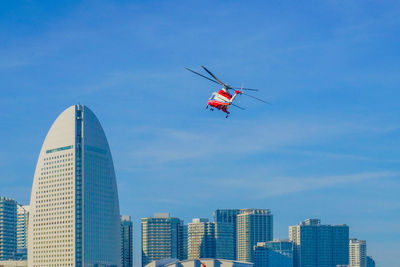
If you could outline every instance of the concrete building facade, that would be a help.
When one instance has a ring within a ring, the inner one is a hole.
[[[118,195],[112,157],[106,137],[98,119],[90,109],[82,105],[74,105],[65,110],[54,122],[46,136],[39,155],[34,176],[31,196],[29,218],[28,245],[28,267],[46,266],[79,267],[106,266],[120,266],[120,247],[115,244],[120,244],[120,219]]]
[[[142,267],[153,261],[158,260],[172,258],[182,258],[181,252],[183,253],[181,247],[183,247],[184,237],[180,235],[185,231],[182,229],[183,225],[183,221],[176,217],[172,217],[167,213],[157,213],[152,217],[142,218]]]
[[[366,267],[367,265],[367,247],[366,242],[365,240],[351,239],[349,241],[349,267]]]
[[[256,246],[258,242],[265,242],[273,240],[273,216],[270,210],[266,209],[247,209],[239,211],[241,213],[237,215],[237,260],[247,262],[254,262],[254,246]]]
[[[223,223],[209,222],[208,219],[203,219],[195,218],[188,226],[188,259],[211,258],[216,258],[232,260],[234,258],[233,229],[232,225],[228,223]]]

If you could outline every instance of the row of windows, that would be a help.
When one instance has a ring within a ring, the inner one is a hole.
[[[63,154],[55,156],[49,157],[44,158],[44,161],[47,161],[57,159],[68,157],[73,156],[73,153],[66,153],[68,154]]]
[[[44,194],[43,192],[43,195],[39,196],[36,197],[40,199],[45,199],[51,197],[56,197],[58,198],[54,198],[52,199],[53,203],[55,201],[59,201],[63,200],[63,197],[59,197],[61,196],[68,195],[66,194],[70,192],[64,192],[60,193],[50,193]]]
[[[51,222],[39,223],[34,223],[34,226],[38,226],[53,225],[62,224],[71,223],[74,221],[70,220],[64,220],[62,221]],[[48,218],[47,221],[49,220]]]
[[[39,227],[35,229],[34,235],[40,235],[42,233],[46,232],[50,230],[59,229],[63,229],[64,231],[68,231],[64,229],[70,228],[74,228],[72,226],[74,225],[54,225],[50,227]]]
[[[63,190],[64,191],[68,189],[72,189],[73,188],[72,186],[73,182],[63,182],[61,183],[53,184],[40,186],[39,185],[38,190],[41,190],[53,188],[59,188]]]
[[[53,267],[57,266],[55,267],[64,266],[72,266],[75,264],[71,263],[67,263],[57,264],[59,263],[55,264],[56,263],[49,265],[45,265],[41,264],[39,265],[34,264],[33,267]],[[72,261],[71,259],[70,261]]]
[[[73,160],[72,159],[68,160],[68,159],[64,160],[61,160],[53,163],[53,164],[57,164],[58,165],[53,165],[49,163],[45,163],[44,165],[51,165],[48,167],[42,167],[41,170],[45,170],[58,168],[63,167],[69,166],[73,166],[73,163],[72,162],[70,163],[64,163],[62,162],[71,161]],[[58,164],[61,163],[62,163],[64,164]]]
[[[59,172],[69,171],[73,170],[72,166],[71,168],[67,168],[54,170],[45,172],[41,172],[41,175],[43,176],[54,173],[61,173]],[[39,177],[39,180],[41,180],[45,178],[49,178],[48,177]],[[72,175],[72,173],[68,173],[70,174],[66,174],[68,175]]]
[[[73,235],[53,235],[55,236],[50,236],[43,238],[39,241],[34,241],[33,243],[35,248],[40,248],[39,244],[40,245],[51,244],[61,244],[59,243],[65,244],[65,242],[67,242],[71,240],[73,240]],[[58,245],[53,245],[51,246],[55,247]],[[55,241],[54,239],[59,239]],[[60,245],[61,247],[64,245]]]

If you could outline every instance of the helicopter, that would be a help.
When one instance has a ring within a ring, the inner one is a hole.
[[[218,92],[213,92],[207,102],[206,109],[210,108],[211,112],[215,108],[222,111],[226,113],[226,118],[228,118],[230,113],[229,108],[230,106],[234,106],[240,109],[245,110],[244,108],[237,105],[233,103],[233,102],[238,95],[244,95],[265,103],[270,104],[266,101],[248,94],[243,91],[258,91],[258,89],[247,88],[239,87],[234,87],[224,83],[219,79],[210,71],[205,67],[201,66],[212,78],[206,76],[186,67],[185,69],[213,82],[219,84],[223,86]],[[233,90],[234,92],[232,95],[228,90]]]

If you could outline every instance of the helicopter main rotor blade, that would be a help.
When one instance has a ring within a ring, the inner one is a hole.
[[[200,66],[207,72],[216,80],[222,85],[226,88],[230,88],[231,87],[225,84],[220,80],[212,73],[206,68],[204,66]]]
[[[247,96],[255,99],[259,101],[263,102],[267,104],[271,104],[270,103],[266,101],[261,99],[245,93],[242,93]]]
[[[192,72],[198,75],[211,81],[218,84],[220,83],[212,79],[197,72],[186,67],[184,68],[187,69],[187,70]]]
[[[246,109],[235,104],[231,103],[231,105],[236,107],[242,110],[244,110]]]
[[[246,88],[238,87],[230,87],[233,89],[247,90],[252,91],[259,91],[259,89]]]

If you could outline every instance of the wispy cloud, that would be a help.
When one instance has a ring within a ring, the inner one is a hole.
[[[268,178],[266,177],[262,179],[259,177],[255,179],[232,178],[226,179],[213,180],[212,183],[223,188],[228,188],[232,190],[251,191],[253,198],[265,198],[300,192],[325,188],[345,184],[362,182],[367,180],[378,179],[383,179],[391,177],[396,177],[400,176],[400,172],[391,172],[388,171],[384,172],[373,172],[339,175],[315,177],[276,177]]]
[[[153,137],[146,141],[142,140],[140,145],[136,147],[130,154],[135,160],[143,162],[160,163],[183,160],[206,158],[212,155],[217,157],[229,155],[230,159],[239,156],[245,156],[258,153],[282,151],[292,153],[300,153],[313,154],[316,156],[320,153],[330,157],[339,157],[357,160],[366,160],[367,157],[352,155],[342,155],[328,152],[311,152],[312,151],[297,152],[290,146],[316,144],[345,135],[350,134],[366,132],[373,133],[377,131],[387,131],[386,127],[382,127],[376,128],[368,127],[359,122],[343,121],[332,121],[315,118],[303,118],[296,120],[283,119],[276,121],[257,121],[247,122],[241,121],[230,125],[224,124],[217,124],[210,127],[190,127],[190,130],[160,129],[149,129],[149,134]]]

